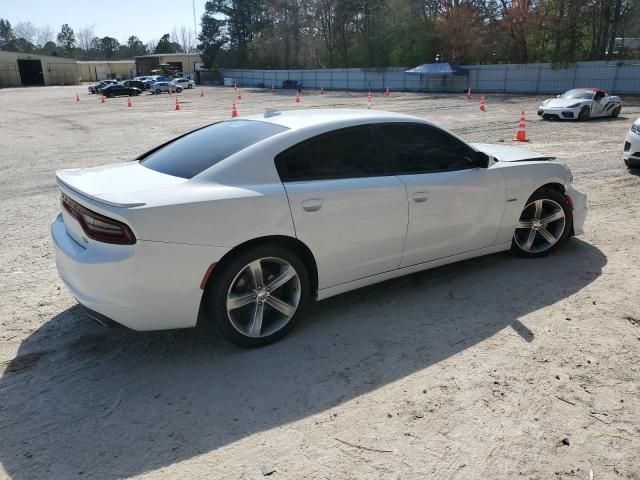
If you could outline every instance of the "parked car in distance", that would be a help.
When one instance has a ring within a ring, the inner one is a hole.
[[[198,320],[214,323],[228,340],[245,347],[257,347],[277,340],[292,330],[306,303],[407,274],[482,255],[508,250],[521,257],[541,257],[557,250],[573,235],[583,234],[587,198],[573,188],[569,168],[547,156],[517,147],[469,143],[425,119],[396,113],[366,110],[329,109],[282,112],[267,110],[264,114],[214,123],[181,136],[131,161],[100,167],[57,171],[62,198],[62,211],[51,225],[59,275],[77,300],[101,323],[120,323],[137,330],[195,327]],[[528,265],[518,267],[525,276]]]
[[[181,86],[182,88],[191,89],[195,87],[195,82],[192,80],[185,78],[177,78],[172,81],[173,84]]]
[[[112,81],[106,81],[100,85],[96,86],[95,91],[96,94],[100,94],[106,87],[120,83],[112,79]]]
[[[137,88],[126,86],[122,84],[113,84],[109,85],[102,89],[101,93],[108,98],[112,98],[118,96],[136,96],[140,94],[141,90]]]
[[[557,119],[578,120],[582,121],[598,117],[618,117],[622,107],[621,98],[617,96],[609,96],[604,90],[595,88],[578,88],[567,91],[563,94],[551,99],[544,100],[540,106],[537,113],[543,119]]]
[[[172,78],[164,76],[152,75],[147,78],[144,82],[147,87],[147,89],[150,89],[153,84],[157,82],[168,82],[172,81]]]
[[[168,91],[180,93],[184,89],[180,86],[176,85],[171,82],[165,81],[159,81],[161,82],[156,82],[151,85],[150,89],[149,89],[151,93],[159,94],[163,92],[170,92]]]
[[[634,168],[640,167],[640,119],[639,117],[631,127],[626,137],[624,147],[624,160],[627,167]]]
[[[122,84],[122,85],[139,89],[139,90],[144,91],[145,87],[144,82],[137,80],[126,80],[120,83]]]
[[[101,81],[96,83],[88,87],[88,91],[92,94],[94,94],[99,93],[98,89],[100,88],[100,89],[107,85],[118,83],[116,80],[103,80]]]

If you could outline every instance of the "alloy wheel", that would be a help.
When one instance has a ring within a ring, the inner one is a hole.
[[[227,294],[226,305],[227,314],[231,323],[236,330],[247,337],[258,338],[269,336],[282,329],[292,318],[297,311],[301,296],[301,284],[299,276],[294,267],[282,258],[268,257],[254,260],[243,268],[233,280]]]
[[[561,239],[566,227],[566,220],[565,213],[561,205],[554,200],[546,199],[539,199],[533,201],[526,206],[522,213],[514,235],[514,239],[518,246],[524,251],[530,253],[539,253],[548,250]]]

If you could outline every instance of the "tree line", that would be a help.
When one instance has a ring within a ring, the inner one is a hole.
[[[157,53],[170,53],[193,52],[196,48],[196,36],[192,29],[183,26],[161,36],[159,40],[152,39],[144,43],[137,36],[131,35],[123,45],[115,38],[109,36],[99,37],[95,35],[93,27],[88,25],[75,31],[69,24],[63,24],[57,34],[48,26],[38,27],[30,22],[21,22],[12,27],[9,20],[0,18],[0,50],[37,54],[71,57],[80,60],[109,60],[130,59],[136,56]]]
[[[83,60],[115,60],[153,53],[201,52],[206,67],[287,68],[412,66],[433,61],[450,61],[462,64],[547,62],[565,64],[583,60],[640,58],[640,0],[208,0],[205,5],[199,34],[184,26],[145,43],[133,34],[122,44],[110,36],[98,37],[91,26],[75,30],[65,23],[57,34],[49,27],[37,27],[30,22],[21,22],[14,26],[6,19],[0,19],[0,50],[67,56]]]
[[[434,61],[450,61],[462,64],[548,62],[563,64],[577,61],[627,58],[640,55],[640,0],[211,0],[206,2],[199,38],[204,64],[209,67],[282,68],[411,66]],[[636,37],[625,45],[619,39]]]

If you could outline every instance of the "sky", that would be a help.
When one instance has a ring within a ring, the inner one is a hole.
[[[101,1],[89,0],[0,0],[0,18],[8,19],[13,26],[21,21],[30,21],[38,27],[49,24],[56,35],[60,30],[61,25],[67,23],[76,31],[86,26],[93,26],[97,37],[112,36],[122,43],[131,35],[136,35],[145,43],[151,39],[157,40],[165,33],[170,33],[175,26],[178,30],[183,25],[193,30],[193,13],[192,0],[107,0]],[[195,0],[196,18],[199,30],[200,18],[204,11],[205,0]]]

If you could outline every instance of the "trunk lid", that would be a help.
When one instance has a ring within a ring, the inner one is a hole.
[[[146,168],[136,161],[97,167],[58,170],[56,174],[57,180],[63,189],[69,189],[76,193],[94,200],[111,206],[128,208],[146,205],[145,202],[135,197],[138,193],[156,189],[172,187],[184,183],[186,179],[168,175]]]

